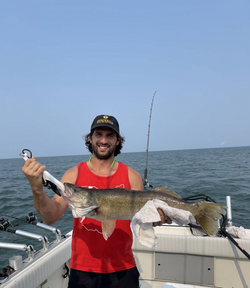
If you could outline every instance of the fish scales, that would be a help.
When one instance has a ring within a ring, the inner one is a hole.
[[[136,213],[150,200],[157,199],[161,200],[167,203],[169,206],[179,208],[184,205],[184,202],[174,198],[167,197],[164,193],[156,192],[152,192],[148,193],[145,191],[136,191],[124,189],[116,190],[108,189],[104,189],[106,190],[102,192],[97,190],[92,193],[98,198],[99,198],[98,202],[100,206],[97,210],[97,215],[101,213],[106,215],[107,218],[117,219],[124,220],[131,220]]]
[[[100,214],[105,215],[106,218],[109,218],[123,220],[131,220],[136,213],[145,205],[148,200],[151,200],[156,197],[151,197],[143,192],[137,192],[129,190],[123,189],[122,194],[120,190],[110,190],[108,189],[104,192],[100,192],[104,194],[101,195],[99,190],[93,192],[99,199],[98,203],[101,205],[97,209],[97,216],[101,217]]]

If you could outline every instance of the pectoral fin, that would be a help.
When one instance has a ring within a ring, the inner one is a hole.
[[[92,212],[94,212],[92,211],[98,207],[96,206],[90,206],[88,207],[77,207],[73,209],[72,208],[72,213],[74,218],[79,218],[83,217]]]
[[[116,220],[112,219],[109,219],[102,221],[102,233],[105,240],[107,240],[112,234],[115,228],[116,224]]]

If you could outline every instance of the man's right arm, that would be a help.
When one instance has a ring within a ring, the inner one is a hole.
[[[64,213],[67,209],[68,205],[61,196],[56,195],[51,199],[45,192],[43,188],[42,178],[42,174],[46,169],[46,167],[37,162],[33,156],[32,158],[27,160],[24,165],[22,169],[23,172],[27,178],[30,184],[33,194],[34,206],[46,224],[50,225],[59,220]],[[75,183],[77,175],[77,167],[73,167],[73,168],[67,171],[62,178],[62,183],[66,182]]]

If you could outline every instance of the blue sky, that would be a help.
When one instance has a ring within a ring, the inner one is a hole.
[[[1,141],[0,158],[17,158],[23,148],[30,148],[35,156],[79,155],[87,153],[82,136],[89,132],[89,128],[94,117],[99,114],[113,115],[119,119],[122,134],[126,139],[123,152],[137,152],[146,150],[150,106],[153,94],[157,91],[153,107],[149,151],[222,147],[250,146],[249,122],[250,124],[250,1],[187,0],[95,1],[76,0],[72,1],[25,0],[23,1],[0,1],[0,35],[1,39],[0,58]]]

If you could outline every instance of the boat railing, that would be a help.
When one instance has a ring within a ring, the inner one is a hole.
[[[60,230],[56,228],[45,224],[40,222],[36,223],[36,226],[49,231],[55,234],[56,236],[56,242],[59,242],[61,239],[61,232]]]
[[[41,250],[45,251],[47,250],[49,246],[49,242],[47,237],[45,236],[44,236],[37,234],[21,230],[17,230],[16,229],[15,234],[22,236],[31,238],[42,242],[43,244],[43,249]]]
[[[14,243],[10,243],[0,242],[0,248],[13,249],[17,250],[26,251],[28,255],[28,257],[27,261],[32,261],[30,260],[34,259],[35,251],[33,246],[32,245],[20,244]]]

